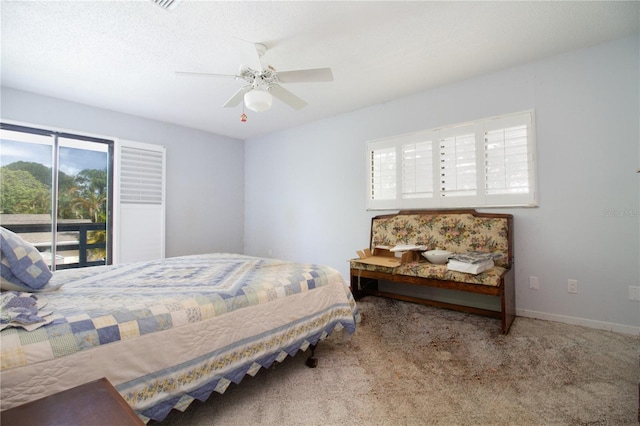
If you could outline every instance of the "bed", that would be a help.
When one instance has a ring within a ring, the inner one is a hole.
[[[335,330],[353,334],[360,316],[347,284],[337,271],[329,267],[233,254],[205,254],[126,264],[67,270],[53,273],[44,290],[53,290],[34,294],[45,324],[35,324],[32,332],[20,327],[8,327],[0,331],[1,369],[1,410],[7,409],[103,377],[108,379],[144,422],[164,419],[172,409],[185,410],[194,399],[206,400],[212,392],[223,393],[230,383],[239,383],[246,374],[254,375],[260,370],[315,345]],[[13,292],[13,296],[32,297],[32,293]]]

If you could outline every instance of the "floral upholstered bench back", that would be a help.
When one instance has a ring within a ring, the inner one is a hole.
[[[399,244],[414,244],[427,246],[429,250],[439,249],[459,253],[474,251],[501,253],[502,257],[495,261],[496,266],[509,268],[509,224],[507,218],[481,217],[476,217],[470,214],[400,214],[392,216],[375,218],[372,223],[372,235],[371,248],[378,246],[393,246]]]

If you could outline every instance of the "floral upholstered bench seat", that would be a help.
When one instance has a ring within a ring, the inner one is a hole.
[[[484,272],[477,274],[471,274],[449,270],[447,265],[438,265],[429,263],[425,260],[406,263],[394,268],[384,266],[365,264],[360,264],[353,260],[351,267],[357,270],[365,270],[383,273],[426,278],[433,279],[459,282],[464,283],[483,285],[496,287],[500,285],[502,277],[506,271],[505,267],[496,266]]]
[[[423,211],[404,211],[394,214],[372,217],[370,245],[371,249],[401,245],[423,246],[430,250],[445,250],[459,254],[474,252],[494,253],[497,257],[494,261],[495,265],[490,269],[475,275],[449,270],[447,266],[432,264],[422,257],[393,267],[371,264],[355,259],[350,261],[352,291],[357,298],[368,294],[395,298],[488,315],[502,319],[502,331],[506,333],[515,316],[515,290],[513,262],[513,216],[508,214],[479,213],[474,210],[427,210]],[[501,311],[497,312],[383,292],[378,290],[379,280],[443,288],[495,296],[500,298]]]

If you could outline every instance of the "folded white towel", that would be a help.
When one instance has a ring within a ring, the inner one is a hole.
[[[494,262],[491,259],[476,263],[469,263],[458,261],[459,260],[450,259],[447,265],[449,270],[472,274],[475,275],[490,269],[494,266]]]

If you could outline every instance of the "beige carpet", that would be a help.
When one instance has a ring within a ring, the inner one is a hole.
[[[315,370],[304,366],[309,350],[231,386],[224,395],[214,394],[205,403],[195,402],[183,413],[174,410],[164,422],[149,425],[419,425],[423,424],[466,425],[638,425],[638,385],[640,378],[639,337],[526,318],[517,318],[507,336],[500,335],[498,320],[408,303],[367,296],[358,303],[364,318],[356,334],[347,340],[335,335],[321,343],[316,352],[319,364]]]

